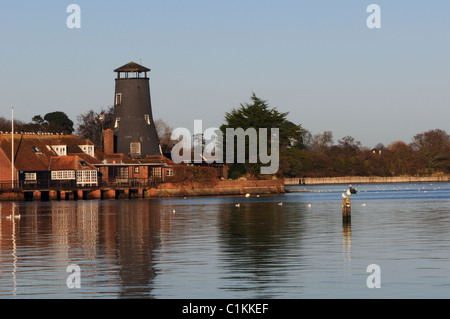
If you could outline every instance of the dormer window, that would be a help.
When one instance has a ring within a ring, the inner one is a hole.
[[[93,157],[94,157],[94,146],[92,145],[80,145],[80,147],[84,153],[85,153]]]
[[[67,154],[67,146],[65,145],[51,145],[52,148],[58,156],[66,156]]]

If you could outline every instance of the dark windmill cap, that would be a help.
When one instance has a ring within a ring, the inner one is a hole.
[[[114,72],[148,72],[151,70],[147,68],[134,62],[130,62],[114,70]]]

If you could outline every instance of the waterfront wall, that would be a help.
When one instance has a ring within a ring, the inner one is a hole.
[[[162,183],[155,187],[140,188],[136,187],[105,188],[91,189],[81,189],[69,191],[57,190],[35,190],[31,191],[23,190],[0,190],[0,201],[45,200],[75,200],[98,199],[147,198],[162,198],[177,197],[200,196],[231,196],[244,195],[248,193],[252,195],[260,195],[285,194],[284,180],[280,179],[278,180],[233,181],[222,181],[209,185],[194,183]]]
[[[343,177],[332,177],[310,178],[289,178],[285,179],[285,185],[316,185],[339,184],[371,184],[394,183],[412,183],[435,182],[450,182],[450,175],[441,175],[439,176],[421,176],[423,177],[414,176],[383,177],[372,176],[368,177],[351,176]]]
[[[244,195],[248,193],[252,195],[257,195],[284,194],[285,192],[284,182],[281,178],[280,180],[270,180],[240,181],[221,181],[214,185],[188,184],[168,183],[160,184],[157,188],[153,188],[146,190],[144,197],[172,197],[195,196],[219,196]]]

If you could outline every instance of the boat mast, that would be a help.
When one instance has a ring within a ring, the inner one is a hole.
[[[11,162],[12,166],[11,167],[11,185],[13,190],[14,188],[14,110],[12,106],[12,122],[11,120],[12,126],[12,130],[11,134],[12,138],[11,157]]]

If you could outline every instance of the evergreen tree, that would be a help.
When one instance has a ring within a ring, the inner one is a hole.
[[[303,148],[303,138],[302,140],[303,131],[301,125],[297,125],[287,120],[288,113],[281,113],[275,108],[270,108],[266,101],[260,99],[253,93],[251,98],[252,103],[241,104],[238,109],[233,109],[225,114],[225,122],[220,128],[223,135],[222,144],[225,159],[226,157],[226,128],[236,129],[241,128],[245,131],[249,129],[256,129],[257,141],[259,141],[259,128],[267,128],[267,151],[270,155],[271,143],[270,133],[272,128],[279,128],[279,142],[280,154],[291,148]],[[245,163],[237,163],[237,147],[234,148],[234,165],[230,165],[229,177],[237,178],[245,173],[255,176],[259,175],[260,169],[263,164],[258,159],[257,163],[250,163],[249,158],[249,138],[247,138],[245,144]],[[289,160],[296,160],[289,156]],[[281,159],[286,157],[279,156]]]

